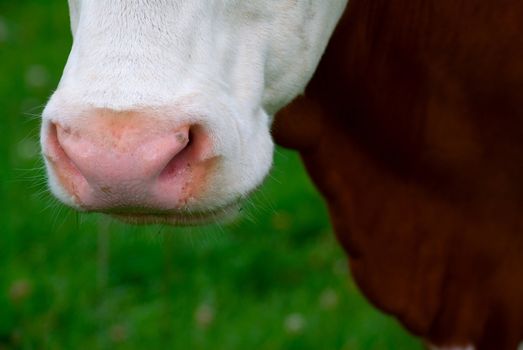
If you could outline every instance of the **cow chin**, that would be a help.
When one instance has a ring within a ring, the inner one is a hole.
[[[41,133],[42,147],[51,191],[62,203],[84,212],[100,212],[130,224],[153,224],[186,225],[221,222],[234,218],[240,210],[242,201],[261,184],[272,164],[273,143],[268,128],[268,122],[256,122],[226,118],[214,119],[199,117],[176,110],[174,119],[172,110],[150,109],[118,111],[100,108],[81,109],[73,113],[71,108],[61,109],[69,111],[67,118],[60,115],[50,103],[44,112],[44,120]]]
[[[156,212],[152,211],[151,213],[146,212],[121,212],[107,213],[112,217],[122,222],[134,225],[152,225],[156,224],[176,226],[192,226],[210,223],[219,223],[228,222],[236,219],[241,211],[241,201],[238,200],[224,206],[204,211],[175,210],[160,212]]]

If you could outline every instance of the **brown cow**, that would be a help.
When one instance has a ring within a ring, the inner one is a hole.
[[[374,305],[397,318],[412,332],[439,346],[474,346],[478,350],[514,350],[523,335],[523,2],[506,0],[493,1],[351,0],[348,8],[306,93],[278,115],[274,129],[275,138],[281,145],[299,150],[310,174],[327,201],[337,236],[349,255],[353,275],[362,291]]]

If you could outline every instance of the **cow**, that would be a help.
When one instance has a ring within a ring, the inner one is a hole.
[[[280,0],[184,0],[69,0],[73,46],[61,80],[42,114],[41,143],[51,191],[65,204],[85,212],[101,212],[130,223],[188,225],[226,219],[237,212],[242,199],[258,187],[272,166],[273,138],[281,145],[298,150],[311,176],[326,200],[338,239],[347,252],[355,281],[369,300],[380,309],[396,317],[409,330],[440,349],[513,350],[523,337],[523,241],[521,226],[523,123],[523,5],[511,1],[350,0]]]
[[[73,45],[58,87],[42,112],[41,142],[51,191],[62,202],[81,211],[107,213],[126,222],[137,223],[196,224],[228,218],[239,211],[239,203],[261,184],[272,165],[273,141],[270,134],[270,124],[275,113],[302,92],[317,66],[328,40],[345,8],[348,0],[258,0],[254,1],[234,0],[217,1],[201,0],[69,0]]]
[[[367,298],[380,309],[395,316],[408,330],[441,347],[458,347],[481,350],[515,350],[523,337],[523,5],[516,1],[475,1],[351,0],[305,93],[276,116],[273,132],[276,142],[299,151],[310,175],[326,199],[337,236],[349,256],[353,277]]]

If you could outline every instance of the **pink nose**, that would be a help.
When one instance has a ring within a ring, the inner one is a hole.
[[[192,198],[202,179],[202,165],[205,151],[202,142],[195,140],[195,126],[187,125],[173,127],[144,116],[133,116],[103,113],[83,122],[77,122],[73,125],[51,125],[47,140],[46,155],[51,162],[61,183],[74,198],[77,204],[87,210],[120,211],[169,210],[181,208]]]

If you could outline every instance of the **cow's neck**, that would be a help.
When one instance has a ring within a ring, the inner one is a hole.
[[[305,95],[281,112],[276,118],[275,137],[281,144],[299,150],[311,176],[328,203],[336,234],[349,255],[354,278],[368,299],[382,309],[396,316],[412,331],[436,342],[466,344],[472,341],[480,345],[479,349],[512,349],[523,334],[523,284],[514,280],[514,269],[520,272],[523,250],[522,221],[520,211],[523,200],[523,156],[520,151],[523,147],[521,120],[514,111],[523,97],[522,91],[516,91],[514,96],[501,96],[494,91],[500,88],[504,78],[476,75],[453,77],[450,72],[458,68],[478,73],[488,61],[474,60],[479,66],[471,67],[460,61],[450,62],[449,58],[464,59],[457,55],[437,58],[437,46],[447,44],[446,50],[462,49],[472,38],[457,38],[458,42],[447,42],[444,31],[433,33],[434,44],[420,43],[416,30],[398,24],[402,14],[394,11],[395,6],[369,6],[373,1],[352,1],[333,38],[320,66]],[[443,20],[459,22],[458,13],[449,12]],[[481,96],[494,96],[493,100],[482,101]],[[396,5],[406,5],[408,1],[394,1]],[[420,25],[433,25],[418,18]],[[495,110],[495,106],[504,106],[503,111]]]

